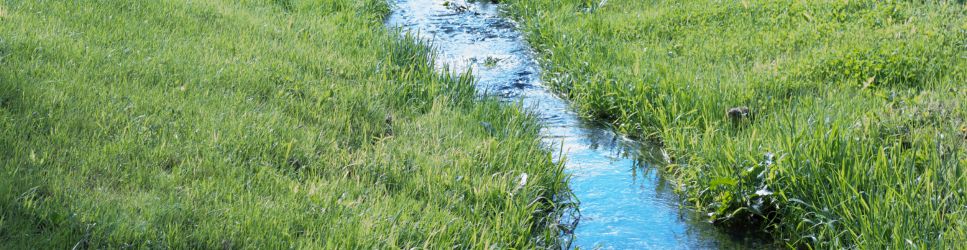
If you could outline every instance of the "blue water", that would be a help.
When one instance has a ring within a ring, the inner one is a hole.
[[[437,51],[438,65],[446,65],[459,71],[471,69],[477,81],[477,88],[482,94],[497,95],[508,101],[521,101],[539,117],[544,127],[541,132],[543,140],[549,149],[563,154],[567,171],[571,176],[570,187],[579,202],[579,210],[561,219],[562,224],[577,224],[572,234],[564,235],[570,239],[570,247],[617,249],[694,249],[743,248],[747,246],[721,233],[700,217],[680,208],[678,199],[667,182],[662,179],[655,169],[639,160],[643,145],[616,134],[607,127],[590,122],[575,114],[566,101],[556,96],[542,84],[539,66],[531,50],[513,22],[502,16],[498,5],[487,3],[473,3],[457,0],[445,7],[444,0],[398,0],[392,14],[387,21],[388,26],[401,28],[428,40]]]

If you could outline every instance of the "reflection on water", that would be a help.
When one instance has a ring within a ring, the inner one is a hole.
[[[477,89],[483,94],[497,95],[508,101],[522,101],[525,107],[533,110],[543,123],[542,135],[546,144],[556,152],[563,152],[567,171],[571,174],[570,187],[580,203],[578,213],[562,218],[563,224],[576,223],[571,246],[586,248],[600,247],[622,249],[634,248],[663,249],[739,247],[744,246],[722,234],[706,222],[680,208],[678,198],[661,175],[641,159],[642,145],[618,135],[607,127],[585,121],[571,110],[567,103],[553,94],[542,85],[538,66],[532,52],[512,21],[500,16],[498,6],[490,3],[470,3],[458,0],[397,0],[394,11],[387,21],[387,26],[396,27],[418,34],[429,41],[437,49],[439,65],[448,65],[458,70],[472,69],[478,84]]]

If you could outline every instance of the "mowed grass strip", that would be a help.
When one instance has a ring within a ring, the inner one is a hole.
[[[666,169],[679,186],[686,203],[708,213],[712,221],[735,230],[766,230],[779,242],[792,247],[823,248],[959,248],[967,245],[967,119],[967,9],[963,1],[663,1],[509,0],[509,13],[520,21],[543,61],[545,80],[587,115],[612,122],[621,132],[660,143],[668,153]]]
[[[166,1],[0,1],[0,248],[336,248],[533,248],[557,244],[553,198],[566,189],[565,174],[538,142],[536,121],[520,110],[475,97],[471,78],[435,72],[428,47],[384,29],[382,21],[390,7],[381,0],[263,1]],[[482,128],[481,122],[491,123],[492,131]]]

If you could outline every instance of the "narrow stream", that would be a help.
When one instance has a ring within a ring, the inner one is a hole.
[[[615,134],[610,128],[584,120],[573,112],[568,104],[543,86],[540,77],[539,67],[530,48],[511,20],[501,16],[498,5],[485,1],[475,2],[435,0],[396,0],[394,11],[387,21],[387,26],[417,34],[429,41],[438,51],[438,65],[446,65],[459,71],[471,68],[477,80],[477,89],[483,94],[496,95],[508,101],[522,101],[525,107],[534,110],[545,127],[541,132],[544,142],[556,152],[564,151],[566,171],[571,175],[570,186],[580,203],[579,212],[563,220],[577,222],[570,243],[570,247],[629,249],[683,249],[746,248],[741,243],[721,233],[705,221],[685,210],[680,209],[678,197],[653,168],[639,160],[643,145]]]

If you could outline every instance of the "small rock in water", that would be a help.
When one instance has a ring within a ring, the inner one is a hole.
[[[444,7],[453,10],[458,13],[460,13],[465,12],[469,10],[469,7],[464,5],[457,4],[449,1],[447,1],[443,3]]]

